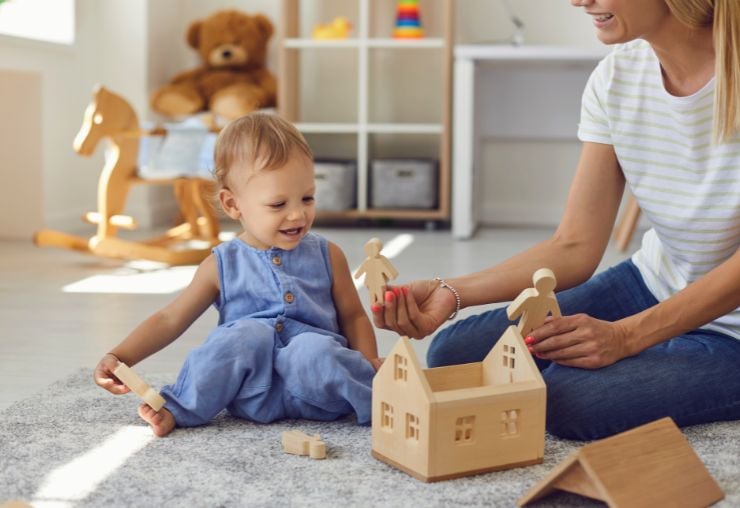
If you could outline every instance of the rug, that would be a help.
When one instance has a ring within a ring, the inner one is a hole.
[[[370,457],[370,428],[357,426],[352,418],[329,423],[293,420],[267,425],[252,424],[222,413],[209,426],[177,430],[164,439],[155,438],[135,413],[139,402],[135,395],[111,396],[93,384],[91,371],[81,371],[35,396],[17,403],[0,413],[0,504],[7,499],[23,499],[38,507],[198,506],[281,506],[387,506],[391,507],[514,506],[516,500],[564,458],[583,444],[547,437],[544,464],[430,484],[422,483]],[[685,435],[727,496],[717,507],[740,506],[740,422],[725,422],[684,429]],[[281,432],[294,429],[320,434],[327,445],[327,460],[318,460],[282,453]],[[560,492],[532,506],[544,507],[565,506],[600,506],[595,501]],[[174,375],[144,375],[157,388],[174,379]]]

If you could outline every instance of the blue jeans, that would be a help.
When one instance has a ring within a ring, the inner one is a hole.
[[[666,416],[672,417],[678,426],[740,419],[740,340],[710,330],[694,330],[649,348],[634,356],[597,370],[588,370],[563,366],[550,361],[534,358],[547,385],[547,429],[550,434],[567,439],[590,440],[606,437]],[[563,315],[585,313],[600,320],[615,321],[642,311],[658,303],[645,285],[635,265],[628,260],[597,275],[582,285],[556,294]],[[430,367],[481,361],[510,323],[503,307],[462,320],[441,331],[434,339],[428,351],[427,362]]]

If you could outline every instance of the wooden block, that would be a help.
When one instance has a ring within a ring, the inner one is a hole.
[[[703,507],[708,506],[724,498],[723,493],[672,419],[664,418],[620,434],[584,446],[558,465],[543,479],[518,500],[518,505],[523,506],[547,495],[554,490],[562,490],[604,501],[609,507],[632,508],[665,506],[678,507]]]
[[[137,374],[123,362],[119,362],[113,373],[120,380],[130,389],[147,403],[151,407],[156,411],[160,410],[166,401],[161,395],[152,388]]]
[[[292,431],[286,431],[282,433],[282,444],[284,452],[297,455],[305,455],[315,459],[326,459],[326,445],[321,439],[319,434],[309,435],[297,430]]]

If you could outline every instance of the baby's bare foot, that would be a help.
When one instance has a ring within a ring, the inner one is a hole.
[[[159,437],[164,437],[170,433],[175,427],[175,420],[172,414],[167,409],[163,408],[158,411],[156,411],[146,404],[141,404],[138,409],[138,413],[141,418],[150,424],[155,435]]]

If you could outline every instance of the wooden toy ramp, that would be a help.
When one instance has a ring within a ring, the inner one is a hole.
[[[93,97],[85,112],[82,125],[74,141],[74,148],[80,155],[89,156],[94,152],[100,140],[107,139],[110,149],[98,181],[97,211],[87,213],[82,219],[97,226],[96,234],[88,238],[51,230],[39,230],[33,238],[37,246],[53,246],[85,252],[104,257],[127,259],[145,259],[174,265],[197,264],[209,254],[213,246],[219,243],[219,226],[216,214],[208,198],[214,187],[213,181],[201,178],[182,178],[142,179],[137,174],[137,164],[140,136],[163,135],[164,131],[140,131],[137,117],[133,109],[125,99],[99,85],[94,91]],[[159,185],[171,185],[178,204],[183,222],[157,237],[139,241],[126,240],[117,236],[118,229],[135,229],[137,224],[134,218],[122,214],[130,187],[140,184]]]
[[[723,493],[672,419],[664,418],[612,437],[586,445],[555,467],[549,475],[518,500],[518,505],[523,506],[547,495],[557,489],[603,501],[610,507],[631,508],[672,506],[671,507],[706,507],[724,498]]]

